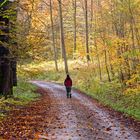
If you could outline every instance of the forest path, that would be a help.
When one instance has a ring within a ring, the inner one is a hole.
[[[97,140],[95,139],[102,140],[136,140],[140,139],[137,132],[139,132],[138,130],[134,131],[133,127],[131,126],[131,122],[125,118],[123,118],[120,114],[119,119],[117,114],[117,116],[111,115],[112,111],[107,109],[103,107],[98,103],[92,99],[83,94],[82,94],[75,90],[72,90],[72,98],[67,100],[66,95],[65,87],[61,85],[53,83],[38,81],[34,81],[31,83],[33,83],[39,87],[47,90],[51,99],[54,109],[58,111],[57,116],[57,118],[50,126],[47,133],[48,133],[47,138],[51,140],[53,139],[60,140]]]
[[[102,105],[88,96],[76,90],[72,90],[72,98],[67,100],[65,87],[63,85],[42,81],[32,81],[30,82],[38,87],[37,93],[38,92],[43,95],[38,100],[31,103],[26,106],[14,106],[12,111],[10,111],[6,119],[0,122],[0,140],[140,140],[140,122],[125,116],[124,115]]]

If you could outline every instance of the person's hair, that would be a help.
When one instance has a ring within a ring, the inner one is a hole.
[[[67,76],[68,80],[70,77],[68,73]]]

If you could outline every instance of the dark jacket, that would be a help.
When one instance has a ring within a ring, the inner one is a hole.
[[[71,87],[72,85],[72,81],[70,77],[68,75],[64,82],[64,85],[67,87]]]

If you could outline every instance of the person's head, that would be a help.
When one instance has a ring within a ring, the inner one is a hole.
[[[69,74],[67,74],[67,78],[70,78]]]

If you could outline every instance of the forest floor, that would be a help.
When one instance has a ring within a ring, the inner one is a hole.
[[[41,98],[33,102],[27,106],[18,106],[13,109],[9,114],[7,118],[0,123],[0,140],[15,140],[19,139],[24,140],[28,139],[51,140],[140,140],[140,122],[128,117],[121,113],[115,111],[109,108],[104,106],[97,101],[86,95],[77,90],[72,90],[72,98],[70,99],[67,98],[66,95],[65,87],[58,84],[40,81],[32,81],[38,88],[37,92],[42,94]]]

